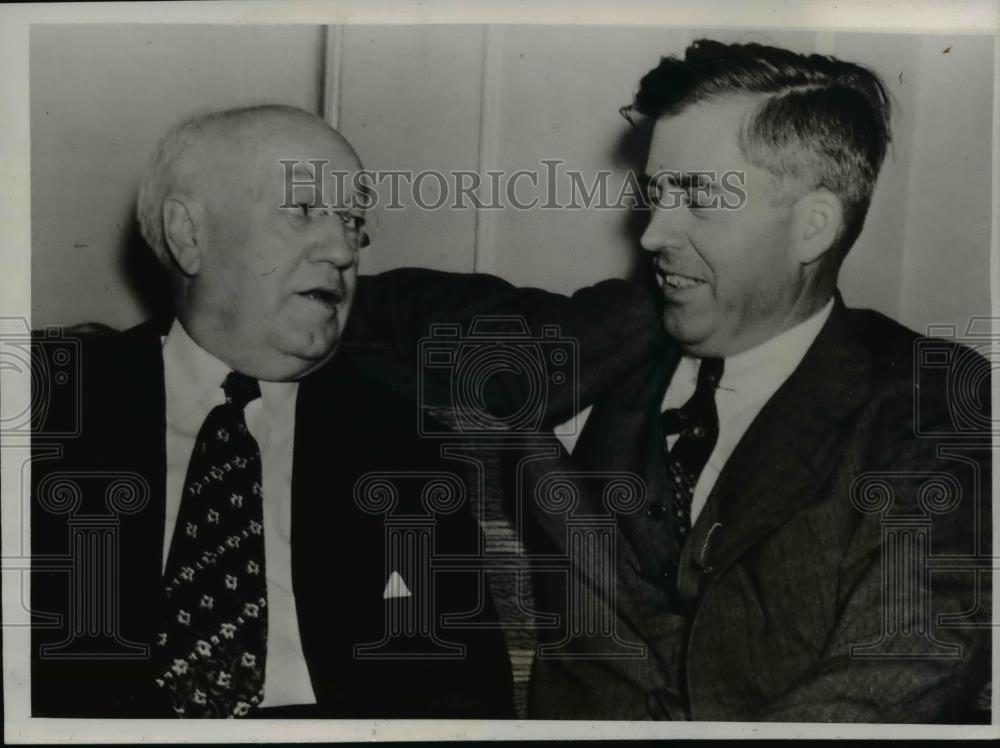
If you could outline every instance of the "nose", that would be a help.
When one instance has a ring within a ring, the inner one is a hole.
[[[346,231],[338,216],[325,217],[326,225],[312,246],[309,258],[316,262],[327,262],[340,269],[348,268],[357,262],[358,252],[347,237]]]
[[[683,233],[684,221],[682,213],[684,209],[680,207],[666,207],[653,205],[650,209],[650,219],[645,230],[640,238],[640,244],[644,250],[653,253],[657,253],[670,248],[679,248],[683,243]]]

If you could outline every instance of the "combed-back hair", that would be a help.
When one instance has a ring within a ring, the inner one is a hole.
[[[818,54],[803,55],[784,49],[753,43],[732,45],[701,38],[687,47],[683,60],[669,55],[642,78],[632,106],[627,108],[652,119],[678,114],[690,105],[733,96],[759,97],[737,136],[740,150],[749,163],[759,166],[800,191],[823,187],[836,194],[843,204],[843,225],[832,249],[843,256],[855,242],[862,229],[878,175],[891,139],[891,106],[888,91],[878,75],[866,67]]]

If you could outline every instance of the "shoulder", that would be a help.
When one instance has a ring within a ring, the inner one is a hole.
[[[936,329],[938,336],[925,336],[873,310],[847,308],[847,321],[854,339],[860,343],[869,358],[876,377],[887,382],[899,379],[912,386],[930,390],[943,396],[962,380],[977,379],[984,375],[988,385],[989,362],[982,352],[990,348],[991,342],[988,335],[967,335],[952,326],[944,326]],[[940,335],[942,330],[949,332],[947,336]]]
[[[52,326],[33,331],[31,337],[37,365],[41,367],[67,362],[77,369],[96,369],[113,367],[116,361],[147,357],[150,351],[159,352],[160,342],[158,326],[150,320],[124,331],[119,331],[101,324],[89,323],[66,327]]]
[[[153,324],[147,323],[123,332],[88,325],[64,328],[52,327],[32,332],[31,339],[33,422],[35,433],[63,433],[65,424],[57,428],[56,423],[71,418],[78,420],[86,413],[102,413],[116,401],[135,396],[135,388],[155,380],[157,373],[163,370],[159,337]]]
[[[914,348],[921,335],[877,311],[866,309],[845,308],[845,320],[853,339],[861,345],[877,370],[892,370],[912,364]]]
[[[988,338],[968,337],[958,330],[947,337],[922,335],[872,310],[846,309],[846,317],[853,339],[859,343],[869,364],[872,407],[882,421],[892,420],[910,436],[931,445],[937,444],[940,438],[968,436],[986,436],[991,416],[990,387],[990,362],[981,352],[991,344]]]

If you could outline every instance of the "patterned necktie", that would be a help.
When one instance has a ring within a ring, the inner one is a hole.
[[[235,717],[247,715],[263,698],[267,624],[260,453],[257,443],[248,431],[243,412],[247,403],[261,396],[257,380],[232,372],[223,383],[226,401],[209,412],[198,434],[186,476],[181,504],[164,574],[165,610],[154,656],[158,665],[156,683],[166,693],[176,715],[184,717]]]
[[[664,410],[660,419],[663,448],[667,451],[667,435],[679,434],[678,439],[666,455],[668,474],[675,500],[675,515],[677,532],[681,542],[691,528],[691,513],[693,496],[698,479],[716,444],[719,432],[718,414],[715,402],[715,391],[722,376],[724,364],[723,359],[703,359],[700,365],[695,392],[681,408]]]

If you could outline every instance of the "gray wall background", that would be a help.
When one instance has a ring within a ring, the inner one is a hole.
[[[748,32],[654,28],[517,26],[300,26],[77,25],[31,27],[32,326],[98,321],[122,328],[137,323],[150,313],[138,284],[145,253],[133,219],[135,190],[155,140],[173,121],[194,110],[266,101],[288,103],[323,114],[337,124],[371,169],[443,170],[538,169],[541,159],[557,158],[588,175],[609,168],[614,195],[628,165],[620,147],[629,128],[616,109],[629,102],[639,78],[665,54],[680,53],[694,37],[770,42],[802,51],[828,53],[869,65],[882,75],[895,96],[894,148],[884,168],[863,235],[846,262],[840,285],[849,304],[875,308],[915,328],[948,323],[964,328],[969,316],[990,313],[990,253],[993,43],[987,36],[776,31]],[[461,271],[493,272],[514,282],[567,292],[609,276],[629,274],[636,257],[635,232],[642,219],[617,210],[427,211],[413,206],[405,211],[375,210],[372,246],[363,253],[362,272],[414,265]]]

